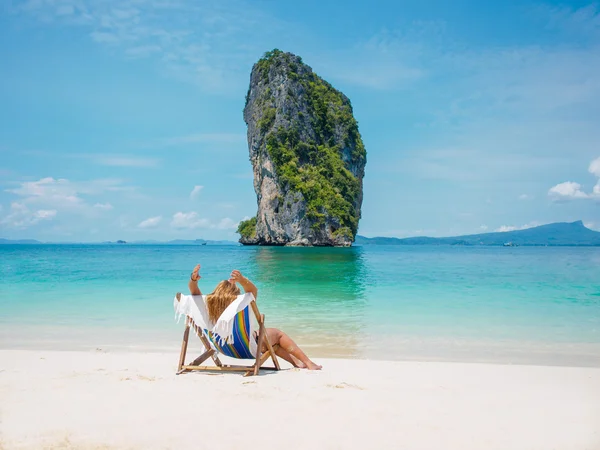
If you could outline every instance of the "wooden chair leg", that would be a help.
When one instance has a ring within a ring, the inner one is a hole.
[[[210,342],[203,333],[200,333],[199,336],[204,345],[207,350],[213,348],[210,346]],[[218,355],[215,351],[211,356],[214,362],[217,367],[222,367],[223,365],[219,358],[218,359]]]
[[[213,357],[213,360],[216,352],[210,345],[210,343],[203,333],[202,330],[197,327],[195,327],[197,334],[204,345],[205,348],[205,352],[193,361],[189,366],[196,366],[203,362],[210,357]]]
[[[280,366],[274,349],[269,340],[266,336],[265,342],[267,346],[268,352],[269,353],[271,357],[276,370],[280,370]],[[264,315],[261,316],[262,322],[262,327],[266,329],[264,325]]]
[[[217,355],[216,351],[212,357],[212,358],[214,362],[217,367],[223,367],[223,365],[219,358],[218,357],[218,353]]]
[[[261,358],[259,362],[259,367],[263,367],[261,366],[272,356],[267,352],[265,352],[261,357]]]
[[[187,317],[186,320],[186,327],[184,333],[178,367],[178,373],[180,373],[184,364],[185,357],[186,355],[189,337],[190,329],[189,319]]]
[[[258,338],[257,345],[256,359],[254,367],[254,376],[258,375],[261,363],[262,349],[263,342],[265,338],[264,315],[263,315],[259,324],[259,334]]]
[[[192,362],[187,366],[195,366],[199,365],[214,354],[216,352],[212,349],[210,349],[206,351]]]

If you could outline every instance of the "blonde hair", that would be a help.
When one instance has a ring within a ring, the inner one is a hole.
[[[210,320],[215,323],[224,311],[236,298],[240,294],[240,290],[237,285],[226,280],[219,283],[211,294],[208,294],[206,298],[206,303]]]

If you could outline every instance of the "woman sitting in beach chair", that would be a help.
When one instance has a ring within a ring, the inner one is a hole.
[[[228,307],[241,293],[237,283],[241,285],[246,293],[250,293],[257,299],[257,287],[237,270],[232,270],[229,280],[223,280],[217,285],[213,292],[206,296],[206,305],[210,321],[214,324]],[[276,328],[266,328],[266,338],[275,349],[276,355],[291,363],[294,367],[305,368],[311,370],[319,370],[323,367],[316,364],[308,358],[308,357],[287,334]],[[192,295],[202,295],[198,285],[200,265],[197,265],[192,272],[188,286]],[[267,352],[266,345],[263,344],[262,352]]]

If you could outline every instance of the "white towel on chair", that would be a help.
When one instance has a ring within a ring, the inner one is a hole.
[[[179,302],[174,297],[174,307],[177,320],[184,315],[190,318],[196,326],[203,330],[208,330],[217,335],[222,342],[227,343],[234,343],[233,328],[236,315],[250,305],[254,298],[253,293],[245,293],[237,297],[225,310],[221,315],[215,324],[211,323],[206,305],[206,295],[185,295],[181,294]],[[255,328],[252,314],[250,314],[251,336],[252,332]]]

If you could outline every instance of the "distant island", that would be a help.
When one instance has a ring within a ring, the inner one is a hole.
[[[211,245],[241,245],[237,242],[224,240],[206,240],[202,239],[190,240],[184,240],[156,241],[152,240],[138,241],[131,241],[131,242],[122,240],[99,242],[46,242],[30,239],[13,240],[0,238],[0,245],[7,244],[35,245],[52,244],[79,244],[102,245],[120,245],[124,244],[133,245],[196,245],[200,246]]]
[[[441,245],[488,246],[600,246],[600,233],[586,228],[581,220],[570,223],[554,223],[526,229],[504,232],[497,232],[441,238],[427,237],[413,237],[405,238],[379,237],[369,238],[362,236],[357,236],[355,245]]]
[[[354,245],[358,246],[373,245],[447,245],[470,246],[505,246],[509,247],[524,246],[600,246],[600,233],[586,228],[581,220],[570,223],[554,223],[526,229],[520,230],[438,238],[430,237],[411,237],[407,238],[379,237],[369,238],[357,234]],[[190,240],[155,241],[151,240],[127,242],[128,245],[241,245],[237,242],[224,240],[206,240],[202,239]],[[5,244],[80,244],[111,245],[124,244],[124,241],[95,243],[75,242],[42,242],[32,239],[12,240],[0,238],[0,245]]]
[[[42,244],[42,242],[35,240],[31,239],[27,239],[13,240],[0,238],[0,245],[5,244]]]

